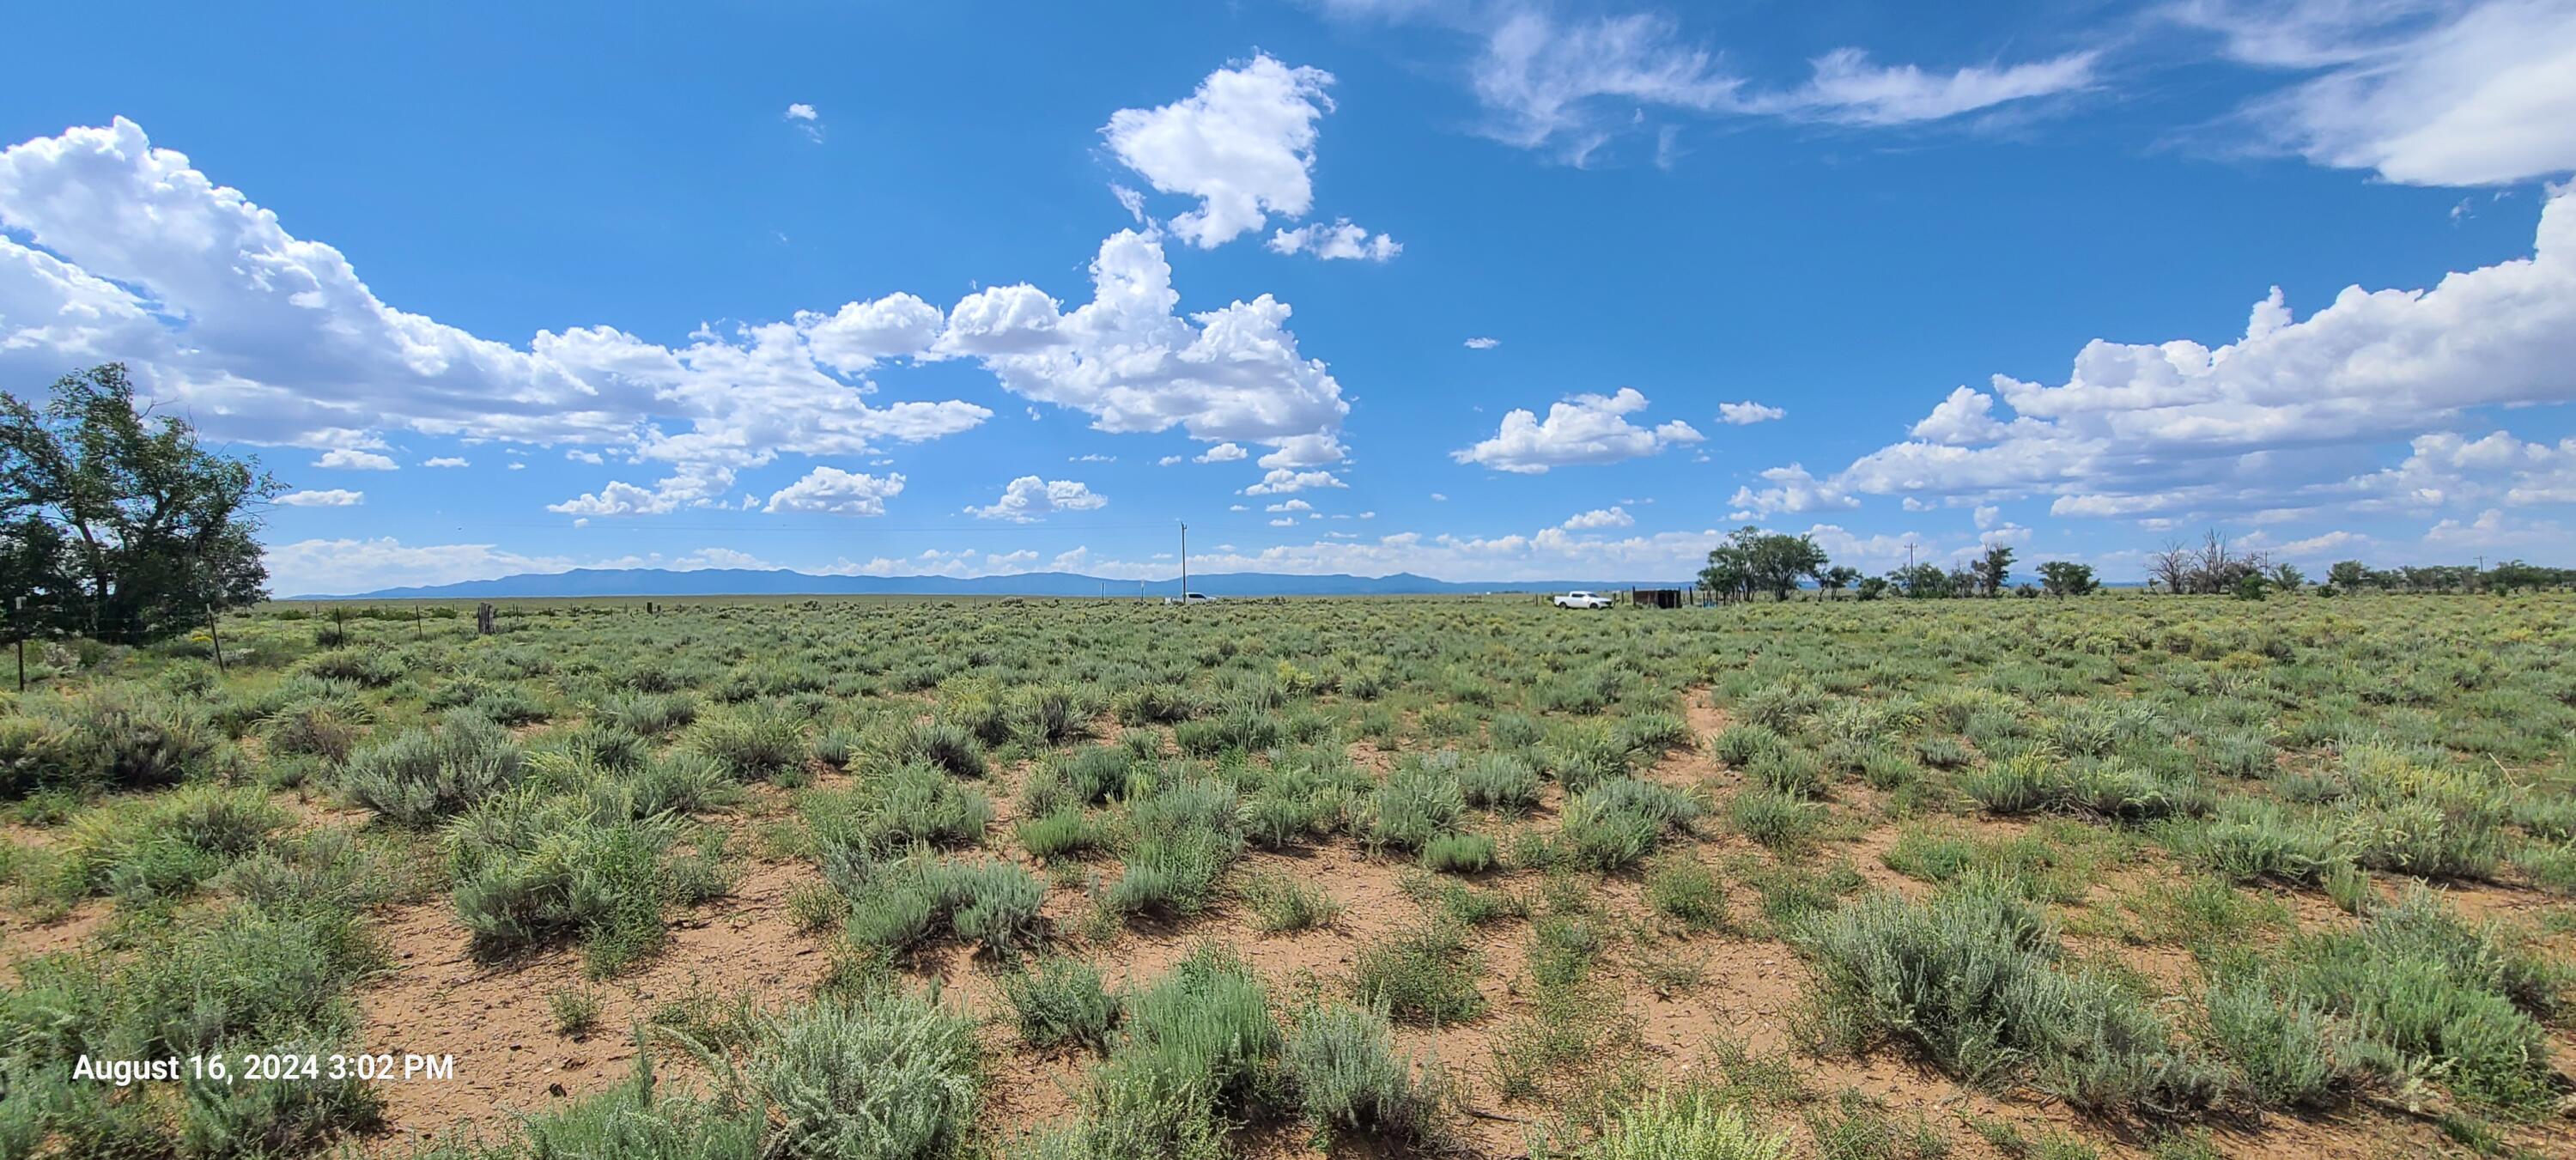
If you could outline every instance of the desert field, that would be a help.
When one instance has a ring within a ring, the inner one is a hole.
[[[2566,1063],[2576,1056],[2576,598],[2306,594],[2255,600],[2114,593],[2074,599],[1799,600],[1671,610],[1562,611],[1531,597],[1228,601],[1187,609],[1125,601],[713,600],[515,602],[481,635],[469,605],[266,605],[224,618],[220,631],[135,650],[37,641],[0,736],[0,1156],[585,1158],[1401,1156],[1671,1158],[2576,1156]],[[174,1073],[118,1084],[102,1068],[158,1061]]]

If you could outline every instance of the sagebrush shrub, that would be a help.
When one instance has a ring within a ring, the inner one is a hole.
[[[1617,1112],[1599,1138],[1580,1154],[1586,1160],[1776,1160],[1788,1155],[1790,1138],[1787,1133],[1766,1134],[1754,1127],[1741,1108],[1730,1106],[1712,1092],[1660,1092],[1643,1102]]]
[[[351,799],[399,825],[423,827],[518,783],[526,767],[522,750],[500,726],[469,710],[450,710],[430,728],[408,730],[390,740],[352,753],[340,779]]]
[[[1368,805],[1368,835],[1374,843],[1402,850],[1419,850],[1436,838],[1453,831],[1466,804],[1457,774],[1418,762],[1406,762],[1379,785]]]
[[[765,1154],[802,1160],[909,1160],[950,1154],[970,1136],[985,1081],[974,1019],[943,1010],[927,999],[891,994],[854,1002],[828,1000],[779,1014],[768,1021],[747,1069],[749,1083],[772,1112],[774,1125]]]
[[[2134,994],[2111,981],[2063,969],[2054,929],[2038,908],[1998,882],[1972,879],[1920,903],[1882,893],[1830,912],[1795,933],[1795,941],[1816,966],[1815,988],[1828,1026],[1840,1027],[1860,1041],[1883,1035],[1908,1041],[1953,1075],[1975,1084],[2024,1073],[2039,1087],[2083,1107],[2172,1113],[2207,1106],[2223,1079],[2217,1069],[2174,1043],[2169,1027]]]
[[[1328,1002],[1304,1010],[1289,1031],[1283,1045],[1281,1065],[1307,1121],[1319,1129],[1359,1131],[1408,1145],[1428,1138],[1436,1128],[1440,1096],[1435,1082],[1416,1079],[1414,1061],[1397,1050],[1385,1016],[1346,1003]]]
[[[193,704],[171,699],[140,686],[107,683],[45,708],[55,726],[48,738],[40,732],[20,732],[21,762],[40,755],[52,769],[32,779],[35,787],[56,786],[88,790],[132,790],[160,788],[219,775],[228,756],[220,730]]]
[[[1464,804],[1514,815],[1526,812],[1538,803],[1542,782],[1537,768],[1522,755],[1511,753],[1487,753],[1464,762],[1456,773]]]
[[[732,776],[745,781],[766,780],[803,765],[808,753],[803,736],[803,720],[772,703],[752,703],[700,720],[692,729],[686,745],[720,763]]]

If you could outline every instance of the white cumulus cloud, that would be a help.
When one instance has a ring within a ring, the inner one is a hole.
[[[762,510],[773,513],[823,513],[852,516],[880,516],[886,511],[886,501],[904,491],[906,478],[897,472],[881,477],[819,465],[796,482],[770,495]]]
[[[1685,422],[1673,419],[1650,428],[1631,423],[1627,417],[1646,408],[1649,400],[1634,388],[1622,388],[1612,395],[1580,394],[1552,405],[1544,421],[1529,409],[1514,409],[1505,415],[1495,437],[1451,453],[1454,460],[1514,473],[1539,474],[1558,466],[1605,463],[1655,454],[1669,447],[1700,442],[1705,437]]]
[[[969,506],[963,511],[980,519],[996,519],[1022,523],[1032,522],[1055,512],[1094,510],[1107,505],[1107,498],[1091,491],[1086,483],[1073,480],[1046,480],[1034,474],[1010,480],[996,503],[985,506]]]
[[[1747,400],[1719,404],[1719,414],[1722,422],[1739,426],[1779,420],[1785,417],[1785,409]]]
[[[1245,64],[1212,72],[1189,98],[1153,109],[1120,109],[1101,131],[1111,153],[1158,191],[1198,198],[1199,207],[1178,215],[1168,223],[1173,234],[1204,249],[1264,226],[1271,212],[1293,219],[1305,216],[1312,204],[1311,172],[1319,119],[1333,107],[1325,91],[1335,78],[1320,69],[1289,66],[1263,53]]]
[[[2472,410],[2576,402],[2576,249],[2576,194],[2561,191],[2544,204],[2532,257],[2452,274],[2427,290],[2347,288],[2314,315],[2297,319],[2277,289],[2252,309],[2244,336],[2214,349],[2184,338],[2151,345],[2096,340],[2080,350],[2065,381],[2046,385],[1995,375],[1986,391],[1958,387],[1913,428],[1911,438],[1864,455],[1829,481],[1838,491],[1989,500],[2024,495],[2053,496],[2052,515],[2156,519],[2339,503],[2441,500],[2446,480],[2486,473],[2482,494],[2519,492],[2530,503],[2557,494],[2557,451],[2501,433],[2475,443],[2441,432]],[[2351,461],[2390,440],[2417,440],[2410,463],[2355,479]]]

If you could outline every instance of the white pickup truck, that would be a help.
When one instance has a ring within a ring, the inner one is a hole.
[[[1214,602],[1215,598],[1208,595],[1196,592],[1187,592],[1178,597],[1165,597],[1163,602],[1168,605],[1200,604]]]
[[[1612,601],[1608,596],[1590,591],[1572,591],[1552,597],[1552,602],[1557,608],[1578,609],[1606,609],[1612,607]]]

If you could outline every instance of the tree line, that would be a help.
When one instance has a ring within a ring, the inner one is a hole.
[[[2013,584],[2014,548],[1991,544],[1979,555],[1946,568],[1931,562],[1916,562],[1878,576],[1864,576],[1857,568],[1834,564],[1811,536],[1774,533],[1749,525],[1728,534],[1711,552],[1696,582],[1708,597],[1721,602],[1746,601],[1764,595],[1784,601],[1810,581],[1826,599],[1850,590],[1857,599],[2084,596],[2103,588],[2093,566],[2059,559],[2038,564],[2034,580]],[[2309,579],[2296,564],[2274,561],[2265,552],[2240,550],[2213,530],[2196,542],[2171,540],[2147,558],[2147,589],[2152,592],[2229,596],[2256,601],[2276,592],[2298,592],[2312,587]],[[2542,567],[2515,560],[2492,567],[2444,566],[2374,569],[2350,560],[2335,564],[2316,590],[2325,596],[2364,590],[2426,592],[2506,592],[2576,587],[2576,569]]]
[[[2005,545],[1988,546],[1980,556],[1947,569],[1929,562],[1915,563],[1878,576],[1865,576],[1856,568],[1831,564],[1824,549],[1809,536],[1771,533],[1751,524],[1728,534],[1708,555],[1708,566],[1699,573],[1698,586],[1718,601],[1750,600],[1762,594],[1785,601],[1807,581],[1813,581],[1823,595],[1833,599],[1849,588],[1857,599],[1996,597],[2009,593],[2020,596],[2085,596],[2102,587],[2090,564],[2051,560],[2037,566],[2037,582],[2011,583],[2016,551]]]

